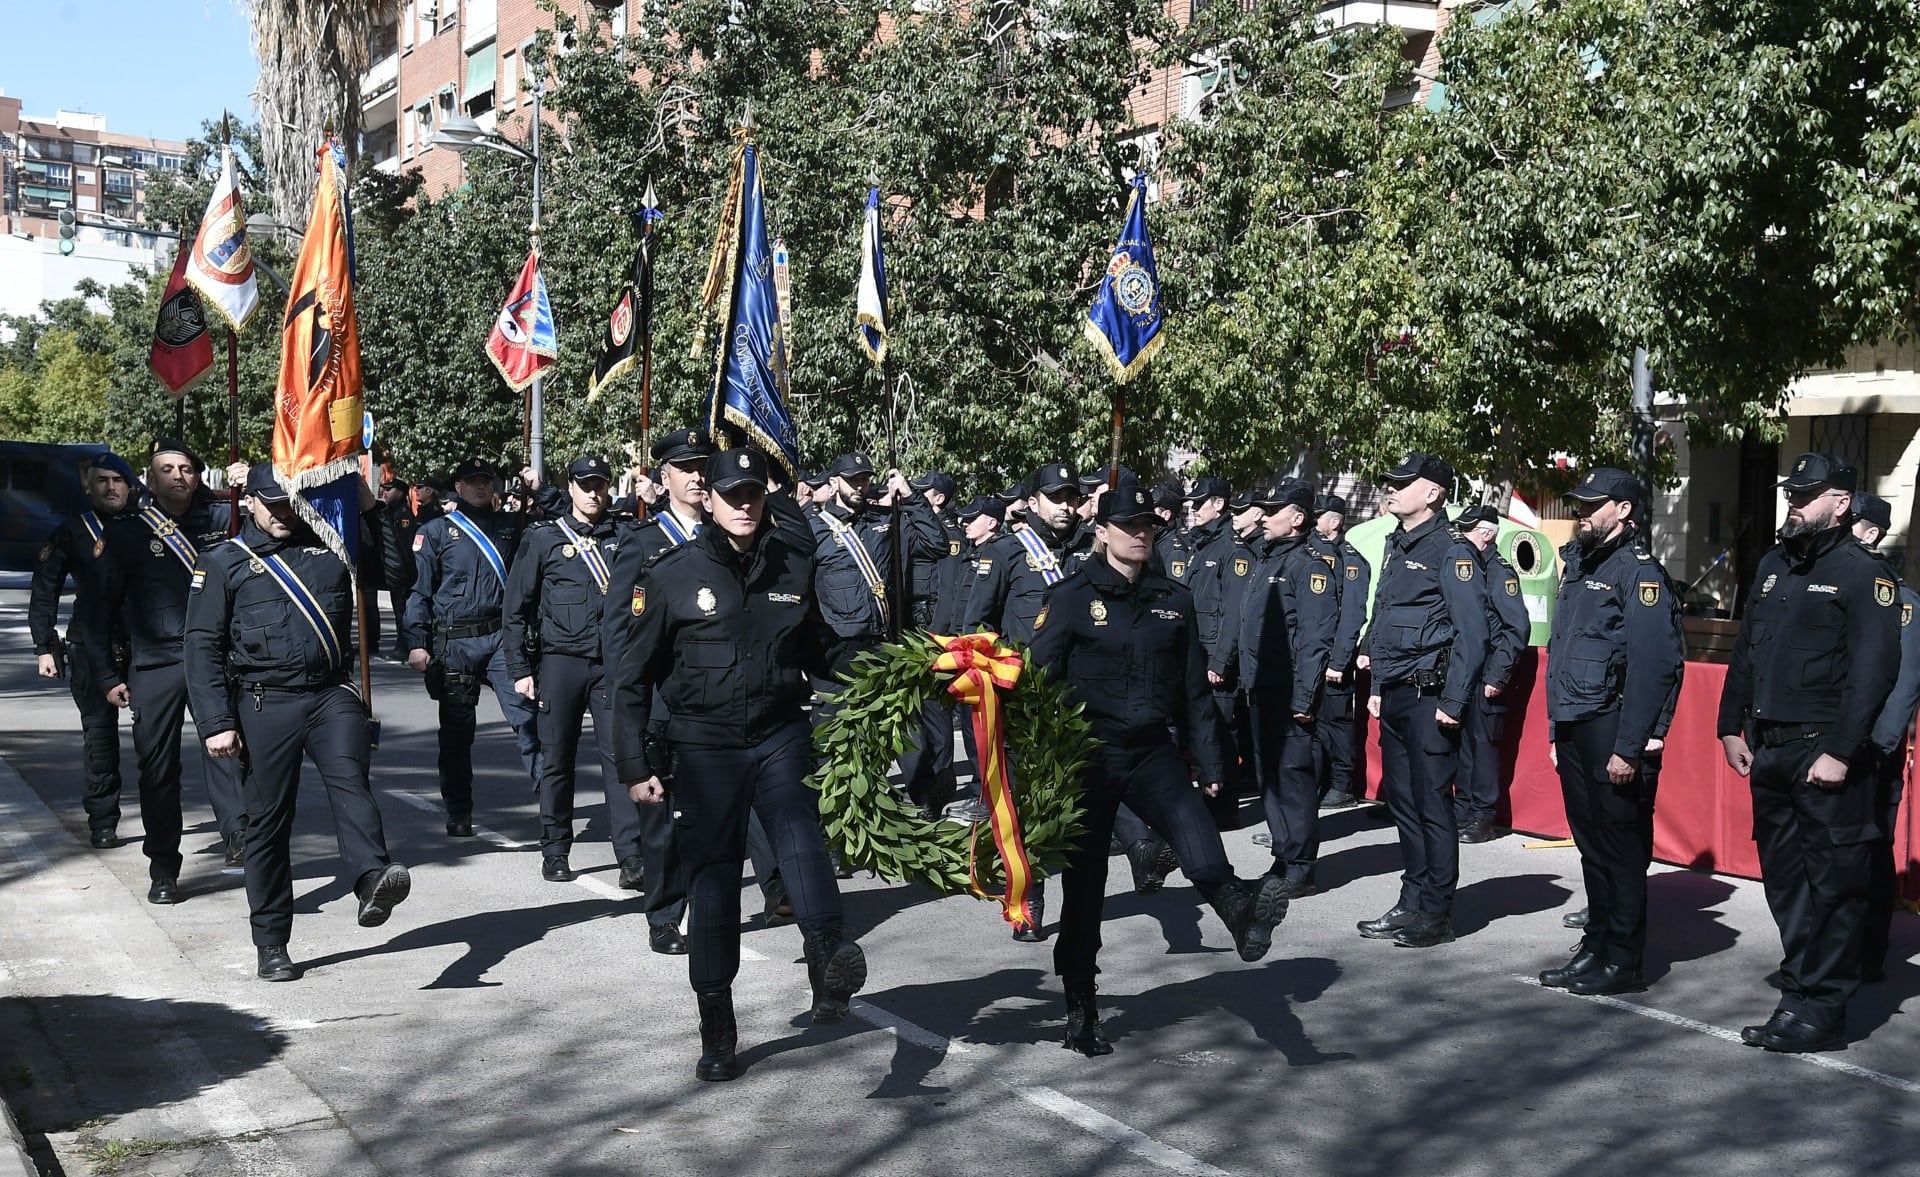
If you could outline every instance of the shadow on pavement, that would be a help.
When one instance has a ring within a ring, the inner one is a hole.
[[[501,983],[484,980],[487,973],[510,955],[545,938],[552,931],[618,915],[638,913],[636,908],[619,899],[586,899],[575,902],[477,913],[406,931],[383,944],[294,962],[304,972],[373,957],[426,949],[460,946],[466,951],[422,989],[491,988]]]

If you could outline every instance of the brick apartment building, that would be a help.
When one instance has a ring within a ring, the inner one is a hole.
[[[58,210],[71,207],[85,222],[108,218],[131,224],[145,223],[144,196],[149,172],[178,171],[184,164],[185,143],[108,131],[106,115],[58,111],[52,118],[23,115],[21,99],[0,92],[0,218],[7,233],[24,233],[34,237],[58,237]],[[108,227],[101,236],[125,244],[131,235]]]

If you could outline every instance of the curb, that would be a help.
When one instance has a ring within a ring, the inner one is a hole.
[[[7,1132],[4,1147],[0,1147],[0,1177],[38,1177],[39,1169],[32,1159],[23,1136],[10,1108],[4,1102],[0,1102],[0,1119],[4,1120]]]

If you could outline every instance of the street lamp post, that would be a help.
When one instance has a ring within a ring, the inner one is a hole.
[[[491,149],[528,161],[532,168],[532,222],[529,228],[531,248],[537,253],[540,244],[542,208],[540,137],[541,133],[540,109],[545,83],[537,78],[531,86],[531,129],[529,145],[522,147],[496,132],[486,131],[470,118],[457,116],[446,119],[431,140],[432,145],[444,147],[461,156],[475,149]],[[544,458],[543,376],[535,375],[531,387],[528,422],[529,464],[544,486],[545,482]]]

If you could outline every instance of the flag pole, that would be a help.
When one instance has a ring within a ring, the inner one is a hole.
[[[902,505],[897,494],[890,494],[889,529],[894,555],[889,571],[892,583],[887,586],[893,605],[886,611],[889,640],[898,641],[905,627],[904,612],[908,606],[906,586],[910,583],[907,568],[909,554],[902,543]],[[897,447],[897,395],[899,375],[895,373],[890,381],[887,362],[883,355],[877,366],[885,402],[889,469],[906,477],[900,469]],[[880,187],[877,173],[870,172],[867,178],[870,189],[876,190]]]
[[[1117,486],[1118,471],[1120,467],[1125,399],[1125,385],[1116,383],[1114,393],[1114,403],[1111,426],[1111,455],[1106,486],[1111,490]]]
[[[237,364],[237,329],[229,322],[227,336],[227,358],[229,465],[240,461],[240,434],[239,417],[240,397]],[[230,514],[228,533],[230,537],[238,535],[240,523],[240,486],[229,486]],[[230,113],[223,110],[222,123],[222,139],[223,149],[231,151]]]
[[[642,452],[650,456],[650,438],[651,426],[650,401],[652,336],[651,305],[635,308],[636,314],[646,310],[645,321],[637,325],[641,330],[642,357],[641,362],[641,411],[640,416]],[[642,227],[643,245],[653,237],[655,219],[649,215],[657,206],[657,197],[650,177],[643,199]],[[649,267],[652,262],[652,250],[647,248]],[[641,292],[634,291],[635,299],[639,300]]]

